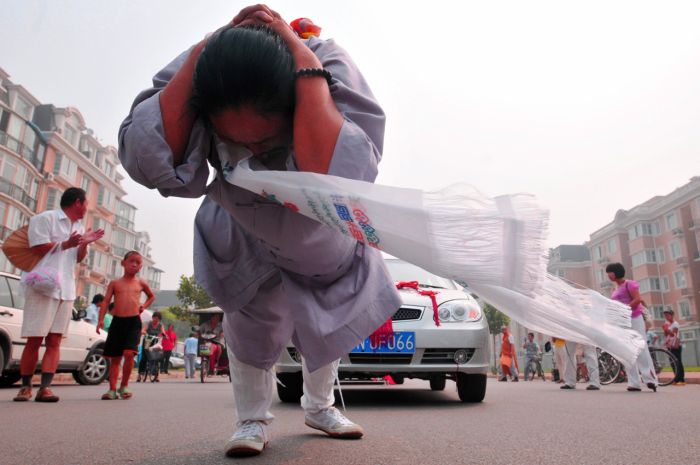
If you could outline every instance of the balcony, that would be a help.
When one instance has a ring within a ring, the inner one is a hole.
[[[28,160],[37,170],[41,171],[43,167],[43,157],[39,157],[37,152],[28,147],[15,138],[0,130],[0,145],[4,146]]]
[[[0,193],[5,194],[14,199],[22,203],[33,212],[35,212],[37,205],[37,201],[31,197],[24,190],[18,186],[5,179],[0,178]]]
[[[688,258],[686,257],[678,257],[676,260],[676,264],[679,266],[687,267],[689,263],[688,262]]]

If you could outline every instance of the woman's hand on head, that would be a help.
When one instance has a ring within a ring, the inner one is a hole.
[[[241,26],[255,24],[267,24],[272,23],[275,19],[280,20],[283,18],[278,13],[263,4],[258,4],[244,8],[235,16],[231,22],[231,26]]]
[[[286,23],[280,14],[263,4],[259,4],[244,8],[233,19],[230,24],[235,27],[237,26],[256,25],[263,25],[267,26],[281,36],[290,48],[301,41],[290,25]]]

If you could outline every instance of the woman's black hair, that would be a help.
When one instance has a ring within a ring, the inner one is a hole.
[[[606,268],[606,273],[610,273],[610,272],[614,273],[616,279],[620,279],[624,278],[625,274],[625,270],[624,266],[620,263],[610,263]]]
[[[239,108],[244,105],[251,105],[262,114],[279,113],[291,116],[294,110],[295,94],[294,59],[282,38],[267,26],[228,27],[219,31],[208,40],[197,61],[193,77],[193,86],[190,107],[199,115],[205,118],[218,113],[227,108]]]

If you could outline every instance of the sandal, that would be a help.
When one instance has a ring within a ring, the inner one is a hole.
[[[126,387],[122,387],[117,390],[117,393],[121,399],[130,399],[133,395],[133,393]]]
[[[111,390],[110,390],[101,396],[101,400],[115,400],[118,398],[117,393],[117,391]]]

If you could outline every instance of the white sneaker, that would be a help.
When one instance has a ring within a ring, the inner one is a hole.
[[[364,433],[363,428],[346,418],[339,410],[334,407],[330,407],[319,412],[311,414],[307,413],[305,416],[305,424],[312,428],[323,431],[333,438],[353,439],[358,439],[362,437]]]
[[[230,457],[252,456],[260,454],[263,450],[268,442],[268,438],[265,423],[253,420],[249,420],[242,423],[233,435],[228,441],[226,445],[226,455]]]

